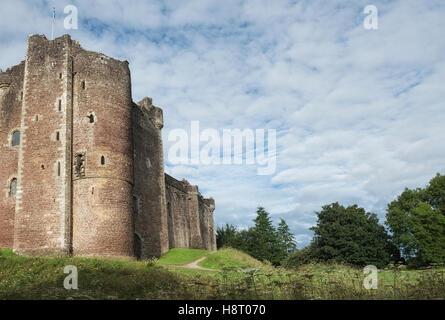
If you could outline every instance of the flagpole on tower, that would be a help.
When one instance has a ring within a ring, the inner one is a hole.
[[[55,7],[53,7],[53,12],[52,27],[52,35],[51,40],[54,40],[54,29],[55,15],[56,15],[55,11]]]

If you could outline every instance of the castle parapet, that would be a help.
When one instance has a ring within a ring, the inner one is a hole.
[[[179,191],[184,192],[182,193],[187,193],[188,191],[186,187],[183,182],[179,181],[171,176],[167,174],[165,174],[165,180],[166,186],[170,186],[175,188]]]
[[[162,129],[163,127],[163,112],[161,108],[157,107],[152,104],[152,98],[146,97],[145,98],[136,104],[139,106],[145,111],[148,113],[149,118],[152,122],[158,129]]]
[[[11,82],[12,81],[11,76],[9,72],[3,72],[0,68],[0,89],[4,88],[8,88],[10,86]]]

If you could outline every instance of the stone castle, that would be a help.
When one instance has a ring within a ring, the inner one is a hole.
[[[197,188],[185,180],[179,181],[164,173],[162,137],[163,109],[153,106],[151,98],[145,98],[137,104],[132,101],[130,72],[128,62],[116,60],[99,53],[86,51],[67,34],[51,41],[40,35],[31,35],[28,39],[26,60],[0,74],[0,182],[3,187],[0,196],[0,248],[12,248],[16,253],[28,255],[59,255],[104,256],[143,259],[163,254],[170,248],[191,248],[216,250],[213,213],[215,206],[214,199],[204,199]]]

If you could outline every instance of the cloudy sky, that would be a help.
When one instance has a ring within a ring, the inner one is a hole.
[[[377,214],[384,221],[386,204],[407,187],[425,186],[437,172],[445,173],[445,4],[444,0],[288,1],[195,0],[167,1],[142,0],[58,1],[37,1],[1,0],[0,36],[0,68],[5,69],[22,61],[25,56],[27,35],[38,33],[51,37],[51,7],[56,6],[55,36],[69,33],[85,48],[130,62],[134,101],[149,95],[164,111],[164,139],[166,171],[180,179],[185,178],[197,185],[205,196],[213,196],[216,201],[215,219],[217,225],[232,223],[241,228],[251,225],[258,205],[263,205],[277,222],[281,216],[288,222],[301,248],[313,237],[308,228],[316,222],[315,212],[323,205],[337,201],[345,205],[356,204]],[[175,165],[168,159],[168,151],[174,143],[167,138],[174,128],[190,131],[191,121],[199,121],[201,131],[209,127],[222,133],[222,129],[277,129],[276,170],[272,175],[257,175],[257,165]],[[70,3],[78,8],[78,30],[64,30],[64,7]],[[363,24],[367,4],[378,8],[378,30],[366,30]]]

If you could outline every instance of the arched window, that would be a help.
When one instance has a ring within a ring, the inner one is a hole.
[[[10,196],[14,196],[16,195],[17,187],[17,179],[15,178],[13,178],[10,183]]]
[[[12,133],[12,138],[11,145],[14,146],[19,146],[20,144],[20,131],[17,130]]]
[[[105,165],[105,157],[103,156],[101,156],[101,164],[102,166]]]

